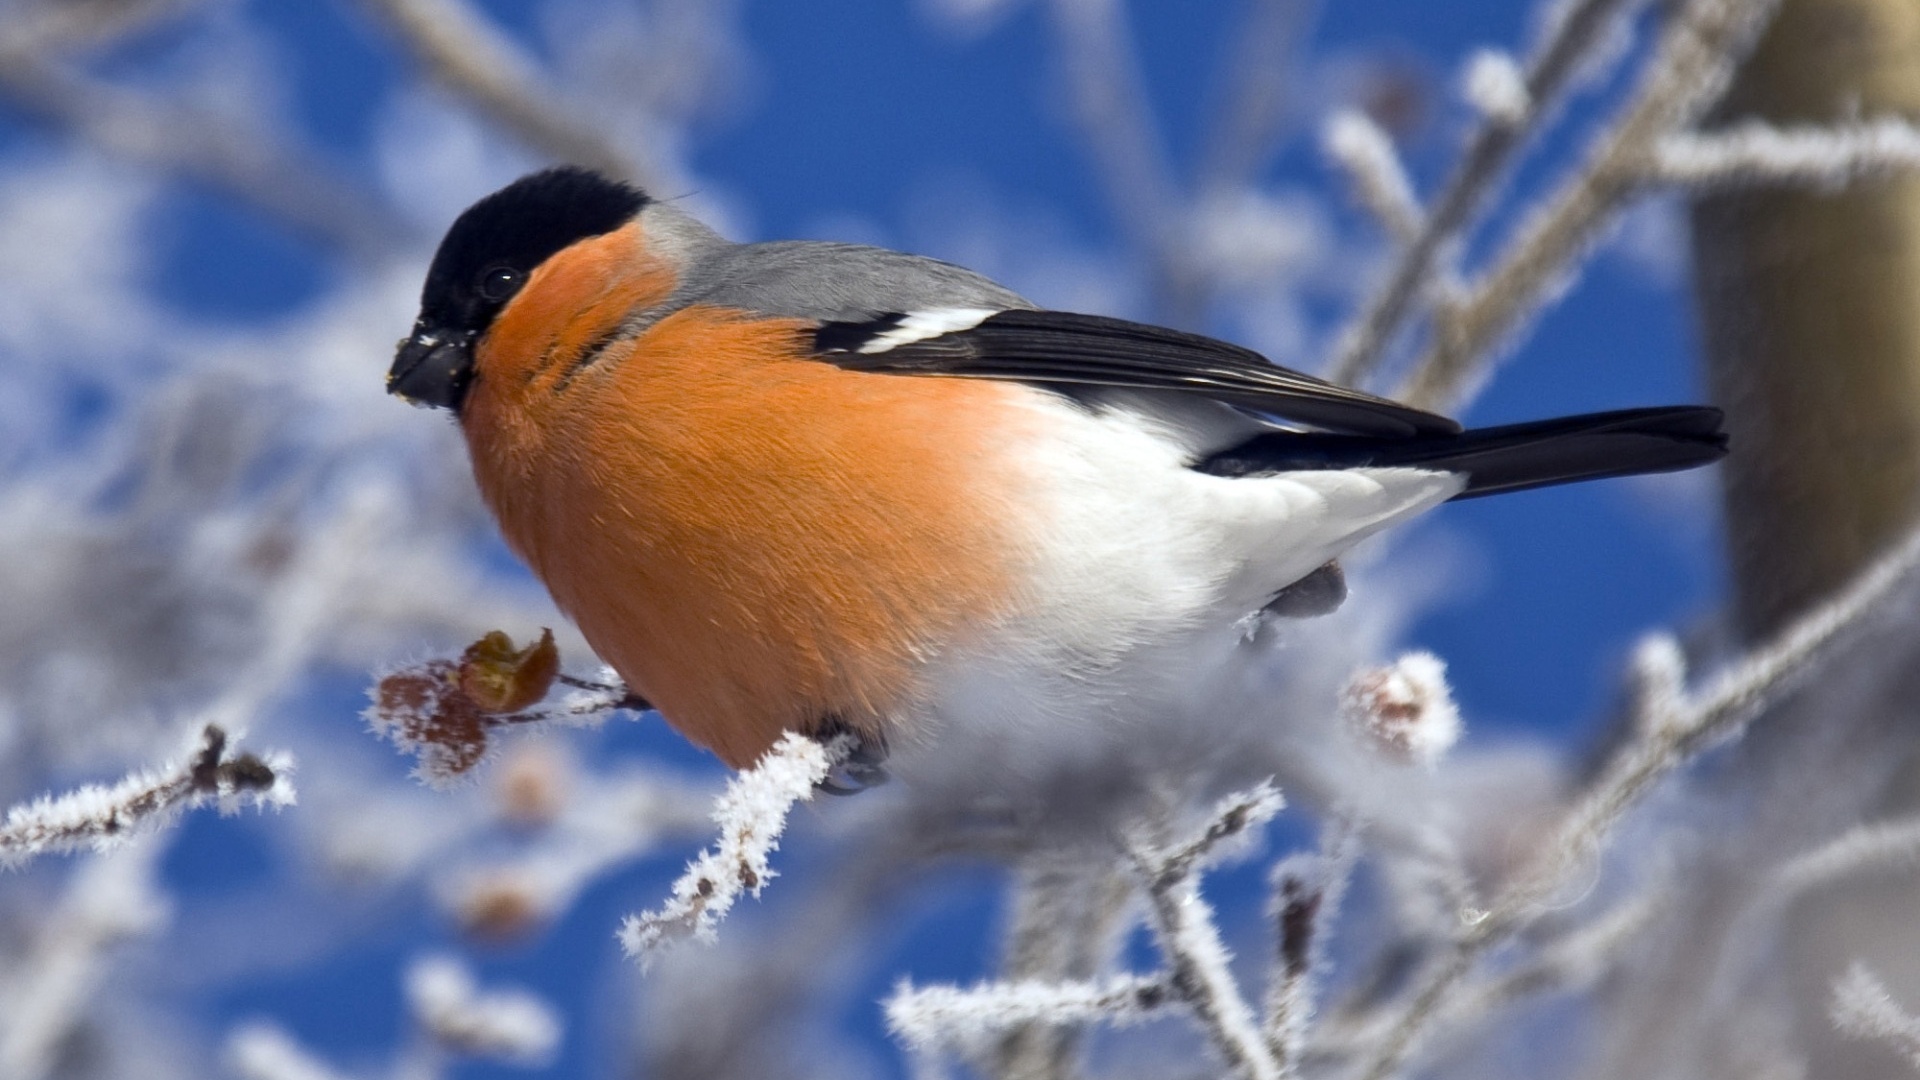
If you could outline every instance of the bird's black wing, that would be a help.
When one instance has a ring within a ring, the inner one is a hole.
[[[1280,367],[1250,350],[1199,335],[1107,317],[1040,310],[967,311],[961,310],[887,314],[871,320],[821,323],[811,343],[817,358],[847,369],[881,373],[932,375],[1021,381],[1061,387],[1101,387],[1192,393],[1282,420],[1339,433],[1397,438],[1457,433],[1461,427],[1452,420]]]
[[[1194,463],[1197,471],[1229,477],[1253,476],[1304,470],[1401,467],[1446,471],[1465,476],[1468,482],[1456,500],[1596,479],[1689,469],[1716,461],[1727,454],[1729,442],[1720,409],[1702,406],[1671,406],[1613,411],[1469,430],[1460,434],[1389,439],[1344,434],[1273,432],[1260,434]]]

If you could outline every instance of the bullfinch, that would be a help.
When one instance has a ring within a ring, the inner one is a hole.
[[[1720,411],[1705,407],[1643,408],[1465,431],[1453,420],[1280,367],[1244,348],[1185,332],[1108,317],[1044,310],[983,276],[941,261],[877,248],[825,242],[731,243],[672,204],[579,167],[532,174],[475,203],[454,221],[428,269],[418,319],[387,376],[391,394],[451,411],[465,435],[479,489],[505,535],[600,656],[679,731],[735,767],[751,763],[786,731],[856,734],[864,760],[957,723],[1123,724],[1174,702],[1242,645],[1248,619],[1328,611],[1345,597],[1335,558],[1359,540],[1443,502],[1582,480],[1694,468],[1727,452]]]

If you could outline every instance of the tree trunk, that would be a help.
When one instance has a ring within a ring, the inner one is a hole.
[[[1713,396],[1727,408],[1734,449],[1724,468],[1727,521],[1739,630],[1750,639],[1759,639],[1836,588],[1914,520],[1920,497],[1920,180],[1864,182],[1834,194],[1762,188],[1700,199],[1693,216],[1697,279]],[[1756,118],[1777,124],[1828,123],[1891,114],[1920,116],[1920,4],[1912,0],[1789,0],[1730,91],[1717,120]]]
[[[1722,471],[1736,629],[1749,642],[1766,638],[1836,590],[1920,519],[1920,178],[1866,181],[1832,192],[1764,188],[1706,196],[1692,210],[1696,277],[1712,396],[1727,409],[1733,449]],[[1721,788],[1722,806],[1766,805],[1772,818],[1710,847],[1726,887],[1703,896],[1692,925],[1708,939],[1767,887],[1766,868],[1855,822],[1912,812],[1915,721],[1908,701],[1920,688],[1913,643],[1883,638],[1861,649],[1749,737]],[[1788,0],[1718,110],[1716,124],[1758,119],[1777,125],[1829,124],[1892,115],[1920,119],[1920,0]],[[1793,909],[1778,970],[1749,989],[1784,994],[1790,1001],[1809,1075],[1864,1077],[1903,1074],[1907,1069],[1883,1048],[1840,1036],[1826,1016],[1830,982],[1857,958],[1872,962],[1903,1001],[1920,989],[1920,966],[1912,961],[1911,877],[1834,888]]]

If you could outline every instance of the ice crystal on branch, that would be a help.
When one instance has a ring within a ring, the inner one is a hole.
[[[156,770],[136,772],[111,785],[87,785],[62,795],[51,795],[9,809],[0,828],[0,866],[16,864],[46,852],[69,852],[85,848],[103,852],[141,833],[161,827],[183,811],[215,803],[226,814],[248,805],[280,809],[294,802],[291,759],[281,754],[228,756],[228,736],[223,729],[209,724],[199,735],[198,749],[189,757]]]

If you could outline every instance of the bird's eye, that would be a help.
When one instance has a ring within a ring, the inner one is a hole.
[[[481,297],[489,301],[498,302],[508,299],[520,288],[524,281],[523,272],[511,267],[497,266],[482,272],[477,288]]]

